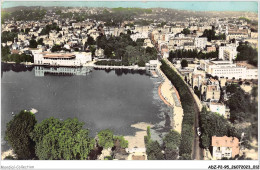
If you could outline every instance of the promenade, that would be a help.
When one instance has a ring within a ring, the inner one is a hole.
[[[181,133],[183,116],[183,110],[181,105],[180,98],[178,92],[175,87],[174,87],[170,81],[166,76],[161,70],[159,66],[157,68],[158,72],[161,76],[163,79],[163,81],[158,88],[158,93],[162,101],[167,105],[173,108],[173,116],[172,125],[173,129],[180,133]]]

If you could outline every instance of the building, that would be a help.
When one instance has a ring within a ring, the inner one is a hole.
[[[194,43],[196,48],[199,48],[204,49],[206,47],[207,43],[207,37],[196,37]]]
[[[221,137],[212,136],[212,146],[213,148],[212,153],[213,159],[221,159],[225,157],[226,158],[233,158],[237,155],[239,154],[239,142],[238,138],[234,137],[229,137],[225,136]]]
[[[230,118],[229,108],[225,108],[227,107],[222,103],[212,102],[209,103],[209,108],[211,112],[214,112],[219,114],[223,116],[228,119]]]
[[[193,72],[192,75],[192,80],[191,78],[192,86],[193,89],[197,86],[199,90],[201,87],[202,83],[205,79],[205,74],[198,74]]]
[[[227,46],[220,46],[219,49],[219,59],[232,61],[232,60],[236,58],[237,54],[236,46],[229,45]]]
[[[218,80],[212,78],[208,79],[205,83],[204,81],[201,87],[202,100],[206,101],[209,100],[218,101],[220,99],[221,93],[221,92]]]
[[[206,73],[213,75],[211,76],[216,76],[220,78],[235,79],[258,79],[258,71],[257,67],[254,66],[247,63],[237,63],[237,64],[230,61],[214,61],[204,60],[200,60],[200,66],[204,71],[205,69]]]
[[[209,46],[211,47],[207,47],[207,51],[208,53],[211,52],[215,52],[216,51],[216,47],[214,46]]]
[[[156,70],[157,66],[161,63],[157,60],[150,60],[149,63],[146,63],[146,69],[149,70]]]
[[[40,52],[42,53],[38,53],[34,54],[34,64],[36,65],[40,65],[59,66],[84,66],[82,65],[88,62],[93,60],[90,52],[86,53],[88,52],[62,53],[56,53],[44,52]]]

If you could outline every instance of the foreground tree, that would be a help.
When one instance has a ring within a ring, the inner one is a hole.
[[[152,141],[152,140],[147,144],[146,145],[146,151],[148,158],[148,160],[163,160],[164,158],[162,151],[162,150],[159,143],[156,141]]]
[[[181,139],[181,137],[179,133],[177,131],[173,130],[171,131],[167,134],[165,136],[163,139],[164,148],[165,152],[165,159],[168,160],[176,160],[178,157],[179,151],[179,147]]]
[[[82,129],[84,123],[80,122],[76,119],[69,119],[62,121],[55,119],[51,117],[51,118],[45,120],[39,124],[36,125],[32,135],[33,140],[36,142],[36,154],[40,160],[84,160],[88,159],[89,153],[94,147],[94,140],[89,137],[89,131],[86,129]]]
[[[104,149],[111,148],[114,146],[113,133],[111,130],[107,129],[105,130],[103,130],[98,133],[98,145],[104,148]]]
[[[30,138],[30,134],[33,130],[36,123],[35,115],[33,113],[26,111],[22,111],[12,119],[7,125],[7,129],[5,133],[5,139],[12,148],[13,148],[14,152],[17,156],[18,160],[24,160],[31,159],[35,158],[35,145],[34,141]]]

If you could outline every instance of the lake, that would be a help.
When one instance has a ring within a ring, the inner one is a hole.
[[[53,117],[62,120],[69,118],[76,118],[85,123],[84,127],[89,129],[91,136],[95,136],[99,130],[110,128],[117,135],[134,135],[137,130],[130,125],[140,122],[152,123],[154,127],[152,130],[154,138],[160,139],[164,133],[170,129],[170,115],[171,110],[161,101],[158,95],[158,87],[161,81],[161,78],[152,78],[144,71],[122,70],[97,70],[85,67],[77,68],[62,67],[56,68],[51,67],[47,68],[37,66],[33,67],[27,67],[23,65],[2,64],[1,80],[1,132],[2,138],[1,142],[3,150],[8,149],[7,143],[3,140],[6,128],[6,124],[13,118],[12,113],[16,114],[25,109],[29,110],[33,108],[37,110],[36,117],[38,122],[50,117]]]

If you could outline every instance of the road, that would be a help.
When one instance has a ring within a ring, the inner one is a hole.
[[[203,160],[203,149],[201,148],[200,147],[199,135],[198,137],[197,132],[196,130],[198,126],[199,128],[199,110],[195,102],[193,103],[194,105],[195,111],[195,115],[194,130],[194,138],[192,152],[192,159],[195,160]]]
[[[192,159],[195,160],[203,160],[203,149],[199,147],[201,146],[200,145],[199,136],[198,137],[197,132],[196,130],[198,126],[199,128],[199,114],[200,112],[198,107],[195,101],[195,99],[192,101],[194,101],[193,103],[195,111],[195,115],[194,130],[194,137],[192,151]],[[165,59],[167,60],[165,60],[168,65],[174,70],[178,73],[179,73],[177,70],[169,60]],[[187,86],[189,87],[188,83]],[[178,75],[182,76],[180,74]]]

